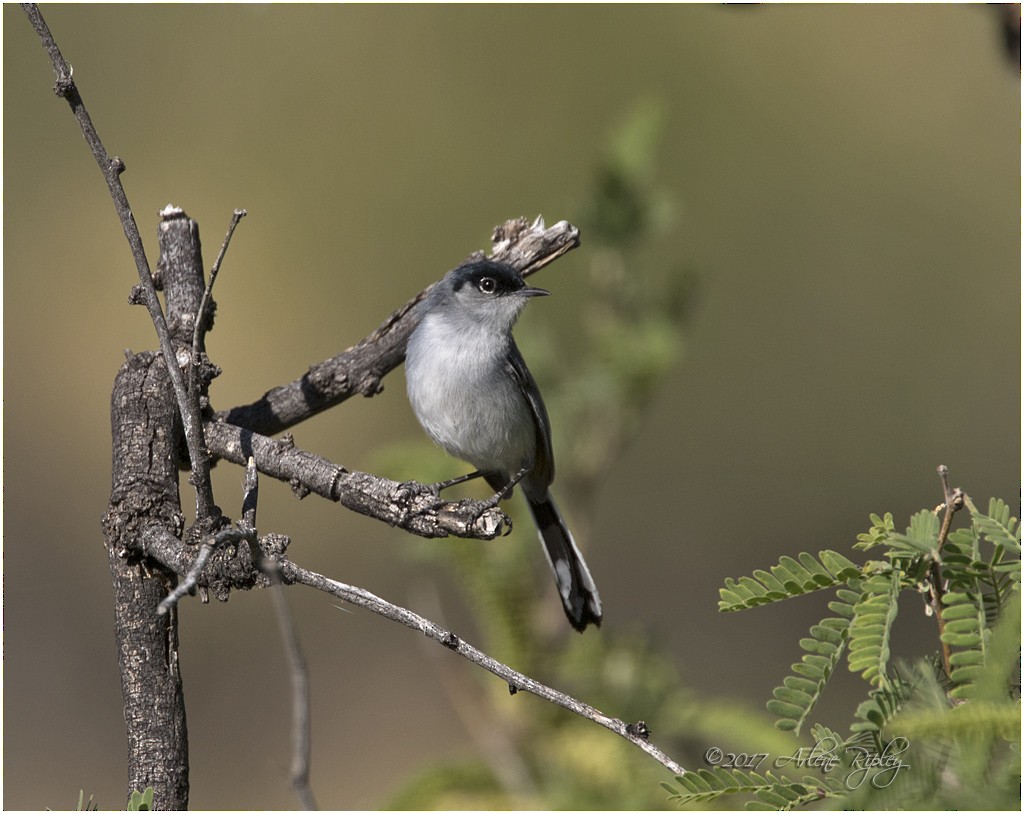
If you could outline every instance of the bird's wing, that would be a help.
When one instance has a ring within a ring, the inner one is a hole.
[[[529,480],[545,490],[554,479],[555,471],[551,437],[550,425],[546,409],[535,381],[513,339],[510,344],[507,367],[510,374],[519,386],[528,404],[534,420],[536,443],[536,460]]]

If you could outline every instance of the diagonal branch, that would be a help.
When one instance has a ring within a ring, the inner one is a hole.
[[[392,314],[372,333],[357,344],[331,359],[312,365],[304,375],[292,382],[270,390],[255,402],[218,414],[217,419],[267,435],[276,434],[357,394],[372,396],[382,391],[381,378],[404,361],[406,343],[419,318],[416,306],[429,291],[428,287]],[[508,263],[527,277],[580,245],[579,230],[564,220],[548,228],[540,217],[531,223],[523,217],[509,221],[494,230],[491,258]],[[480,251],[473,256],[484,256]]]
[[[510,692],[526,691],[605,727],[633,744],[676,775],[686,774],[685,769],[648,741],[650,732],[643,722],[628,724],[566,694],[545,685],[501,663],[429,620],[405,608],[393,604],[363,589],[335,581],[285,560],[279,564],[285,582],[303,584],[364,608],[419,632],[500,678],[508,684]]]

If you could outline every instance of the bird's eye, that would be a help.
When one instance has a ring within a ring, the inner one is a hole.
[[[495,293],[497,286],[495,279],[488,277],[484,277],[479,282],[478,287],[480,291],[486,294],[491,294]]]

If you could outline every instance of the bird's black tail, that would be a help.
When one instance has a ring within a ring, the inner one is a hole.
[[[544,500],[536,501],[528,497],[528,502],[536,523],[540,537],[553,572],[566,615],[574,628],[582,633],[590,623],[599,626],[602,620],[602,605],[595,583],[581,554],[553,499],[548,495]]]

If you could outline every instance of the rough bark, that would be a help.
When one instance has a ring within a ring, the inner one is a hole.
[[[180,509],[177,463],[181,441],[180,421],[161,354],[143,353],[128,358],[116,377],[112,398],[113,471],[110,504],[103,523],[114,589],[115,633],[118,648],[128,741],[128,792],[154,787],[154,804],[161,809],[185,809],[188,804],[188,745],[185,710],[178,656],[177,613],[158,616],[157,607],[175,580],[173,574],[158,572],[148,575],[137,559],[125,556],[148,526],[159,526],[180,537],[184,522]]]
[[[226,423],[206,422],[204,431],[209,447],[221,458],[243,466],[252,455],[260,472],[289,483],[297,495],[303,497],[310,493],[340,503],[351,510],[375,518],[424,537],[456,536],[487,540],[509,533],[511,526],[509,518],[496,506],[486,501],[464,500],[449,502],[440,497],[432,487],[414,482],[401,483],[358,471],[350,471],[326,459],[295,447],[290,438],[276,440]]]
[[[157,530],[180,539],[184,528],[179,489],[179,465],[185,449],[180,411],[163,353],[147,352],[130,356],[116,376],[111,403],[112,443],[112,488],[109,506],[103,521],[115,596],[115,635],[119,653],[128,743],[128,793],[154,787],[154,805],[164,810],[188,808],[188,748],[186,718],[178,654],[178,613],[157,614],[157,608],[177,579],[173,571],[149,570],[139,556],[142,538]],[[167,301],[170,337],[175,353],[174,363],[190,358],[195,315],[204,291],[198,225],[178,209],[165,209],[159,230],[160,248],[159,277]],[[198,398],[190,404],[193,420],[200,427]],[[204,516],[200,527],[205,528],[211,518]]]

